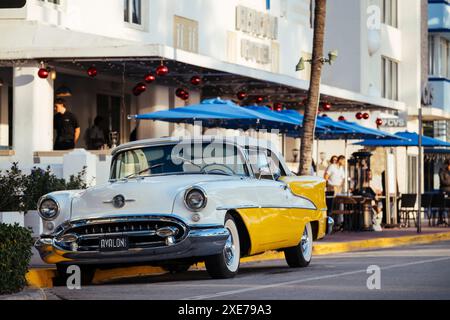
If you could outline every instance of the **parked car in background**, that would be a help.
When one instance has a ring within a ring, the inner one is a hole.
[[[134,264],[148,264],[161,266],[173,271],[185,271],[193,264],[204,260],[208,273],[214,278],[230,278],[237,274],[242,257],[259,254],[269,250],[284,251],[287,263],[292,267],[306,267],[311,262],[313,241],[324,237],[332,227],[332,220],[328,219],[325,198],[325,180],[315,177],[297,177],[289,171],[283,157],[269,142],[243,137],[222,138],[214,137],[184,139],[170,138],[136,141],[114,149],[109,183],[81,191],[67,191],[51,193],[42,197],[39,203],[39,212],[44,221],[44,232],[35,245],[44,261],[56,264],[62,276],[69,265],[79,265],[87,278],[98,266]]]

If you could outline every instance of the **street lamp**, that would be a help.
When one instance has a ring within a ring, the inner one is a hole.
[[[328,53],[328,58],[324,57],[321,58],[320,61],[322,64],[326,63],[330,63],[328,64],[331,65],[337,60],[338,56],[338,52],[337,50],[333,50]],[[311,63],[312,61],[312,59],[305,60],[302,56],[296,66],[296,71],[303,71],[305,68],[305,62]]]

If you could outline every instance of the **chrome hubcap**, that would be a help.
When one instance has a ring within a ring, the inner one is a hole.
[[[233,238],[231,232],[226,242],[224,249],[224,255],[226,263],[228,266],[232,266],[234,262],[235,254],[235,247],[233,242]]]
[[[305,228],[304,232],[301,239],[301,245],[302,253],[305,254],[309,254],[310,247],[311,245],[311,241],[310,241],[307,228]]]

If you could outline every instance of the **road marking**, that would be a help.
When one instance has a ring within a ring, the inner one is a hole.
[[[200,300],[216,298],[221,297],[228,296],[236,294],[273,288],[313,281],[320,280],[335,278],[362,273],[366,274],[367,269],[359,270],[330,275],[313,277],[309,278],[290,281],[248,288],[229,291],[220,292],[213,294],[195,296],[181,299],[182,300]],[[393,265],[384,267],[381,267],[381,270],[386,270],[405,267],[449,260],[450,260],[450,257],[446,257],[444,258],[440,258],[413,262]]]

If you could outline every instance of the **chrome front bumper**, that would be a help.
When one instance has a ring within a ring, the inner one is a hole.
[[[60,246],[55,238],[42,238],[36,241],[35,246],[44,262],[51,264],[59,263],[76,264],[112,264],[131,263],[158,262],[188,258],[203,257],[218,254],[222,252],[229,234],[228,230],[222,227],[207,227],[198,229],[189,229],[186,237],[179,242],[172,245],[167,245],[149,248],[132,248],[125,251],[104,252],[98,251],[90,251],[86,252],[78,251],[71,251]]]
[[[326,235],[330,235],[332,233],[334,226],[334,219],[330,217],[327,217],[326,224]]]

